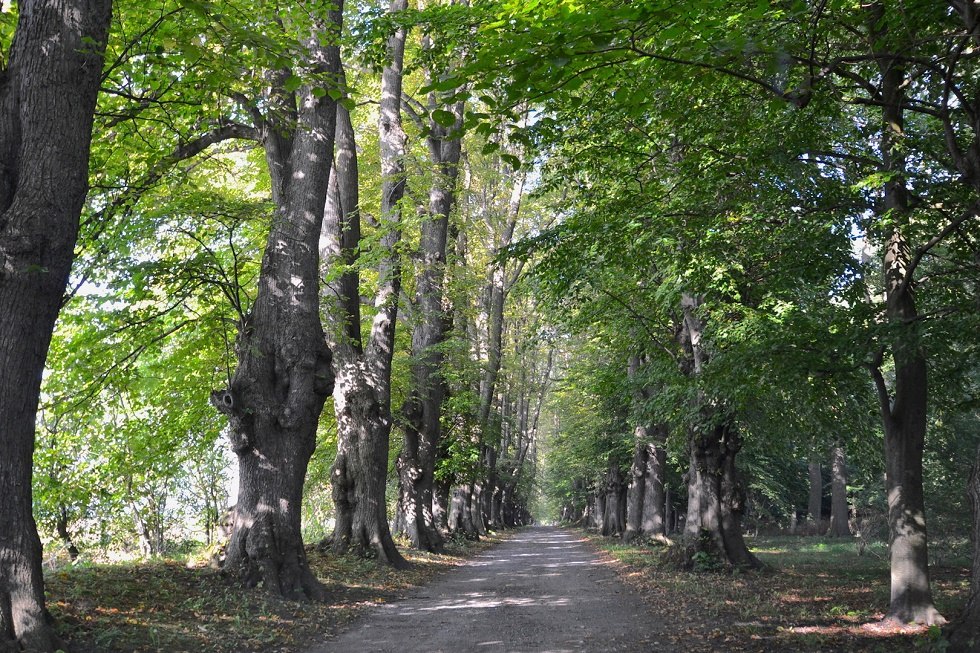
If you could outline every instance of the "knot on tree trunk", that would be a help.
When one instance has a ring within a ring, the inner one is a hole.
[[[229,420],[229,437],[233,452],[240,454],[252,447],[251,430],[251,417],[243,405],[241,399],[229,388],[211,391],[210,402],[219,412],[227,416]]]

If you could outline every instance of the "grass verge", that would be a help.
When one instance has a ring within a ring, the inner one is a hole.
[[[688,572],[671,569],[662,560],[667,548],[662,544],[625,544],[592,534],[588,537],[617,569],[621,578],[647,601],[663,624],[665,650],[706,651],[855,651],[865,652],[944,651],[940,630],[921,627],[884,627],[879,623],[889,602],[889,568],[884,551],[870,550],[859,556],[854,542],[814,537],[760,537],[749,540],[749,546],[768,567],[766,571],[733,572],[713,571]],[[968,561],[952,560],[931,567],[935,604],[947,618],[955,617],[963,606],[969,586]]]
[[[300,651],[335,633],[367,607],[394,599],[501,540],[493,535],[477,543],[452,542],[441,555],[402,550],[413,566],[405,572],[378,566],[374,561],[350,557],[335,557],[310,548],[308,554],[312,569],[329,590],[329,599],[322,603],[302,603],[278,599],[258,590],[245,590],[237,583],[205,565],[165,560],[122,564],[86,564],[67,567],[46,575],[47,603],[73,653],[138,653],[161,652],[225,653],[266,652],[289,653]]]

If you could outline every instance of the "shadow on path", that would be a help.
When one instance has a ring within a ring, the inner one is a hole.
[[[474,651],[559,653],[575,651],[649,651],[657,629],[652,627],[652,617],[639,597],[622,585],[615,574],[575,532],[545,527],[535,527],[518,532],[514,537],[485,552],[427,586],[417,590],[404,599],[382,606],[354,622],[349,630],[313,648],[307,653],[324,653],[346,651],[422,653]]]

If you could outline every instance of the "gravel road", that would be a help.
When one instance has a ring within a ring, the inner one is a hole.
[[[355,621],[347,631],[313,648],[308,653],[352,652],[451,653],[468,651],[561,653],[576,651],[603,651],[636,652],[656,649],[656,622],[640,598],[620,583],[615,574],[576,533],[555,528],[537,527],[526,529],[401,600],[381,606]]]

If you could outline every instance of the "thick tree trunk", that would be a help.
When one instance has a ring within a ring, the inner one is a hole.
[[[469,497],[468,507],[470,518],[478,536],[486,536],[488,531],[483,509],[484,501],[484,486],[482,482],[473,482],[471,486]]]
[[[601,531],[605,522],[605,507],[606,497],[605,486],[597,489],[590,497],[592,507],[591,514],[591,526]]]
[[[686,486],[688,499],[687,504],[687,510],[685,515],[683,536],[686,541],[695,541],[699,536],[701,528],[701,508],[700,501],[701,497],[700,486],[693,444],[694,440],[692,438],[689,452],[690,458],[689,468],[685,475]]]
[[[401,265],[398,247],[401,237],[401,203],[405,188],[404,162],[406,138],[401,121],[401,106],[405,29],[397,27],[387,40],[388,61],[382,73],[381,96],[378,127],[381,156],[381,260],[378,267],[378,288],[374,303],[376,309],[367,346],[361,345],[358,274],[349,270],[337,281],[338,292],[327,312],[330,325],[327,335],[333,347],[336,378],[334,405],[338,428],[338,453],[331,471],[332,493],[337,514],[332,547],[336,554],[352,551],[400,568],[408,564],[398,551],[390,534],[385,496],[389,439],[392,425],[390,389],[395,330],[401,281]],[[356,154],[353,130],[345,109],[338,112],[338,160],[329,201],[321,208],[325,217],[321,242],[323,263],[329,274],[334,263],[348,264],[357,257],[357,243],[347,235],[348,231],[359,233]],[[392,14],[405,10],[406,0],[393,0],[388,9]]]
[[[53,329],[62,302],[74,254],[81,208],[86,194],[91,134],[111,7],[110,0],[21,0],[15,36],[10,51],[0,53],[7,66],[0,74],[0,357],[0,525],[0,649],[48,652],[59,647],[45,607],[42,571],[42,550],[32,513],[32,457],[41,379]]]
[[[832,503],[830,527],[828,535],[832,537],[851,537],[849,522],[849,507],[847,497],[847,475],[845,453],[842,446],[837,445],[832,448],[832,466],[831,470],[832,478],[831,489]]]
[[[435,456],[434,451],[427,446],[433,441],[425,439],[433,434],[420,433],[408,407],[402,409],[405,422],[402,450],[397,461],[397,466],[399,481],[399,497],[395,530],[405,535],[409,540],[413,548],[428,551],[437,551],[443,546],[443,539],[437,528],[435,517],[432,511]]]
[[[822,506],[823,494],[823,486],[821,465],[818,459],[812,456],[808,463],[809,492],[808,503],[808,530],[811,535],[821,535]]]
[[[325,400],[333,388],[331,356],[320,321],[318,243],[331,170],[337,113],[336,102],[327,95],[318,98],[308,86],[290,94],[282,87],[290,71],[269,71],[268,114],[252,111],[257,129],[261,132],[276,208],[262,260],[258,291],[250,317],[240,328],[236,350],[239,363],[228,389],[212,392],[212,403],[229,418],[232,445],[239,462],[239,495],[224,567],[252,587],[262,581],[267,591],[287,597],[319,599],[324,591],[309,569],[302,542],[300,506],[308,461],[315,447],[318,422]],[[340,70],[339,47],[332,44],[341,25],[342,6],[327,13],[309,40],[301,44],[314,68],[321,74],[336,76]]]
[[[757,558],[749,552],[744,540],[741,527],[741,519],[744,508],[744,489],[735,464],[735,458],[742,445],[736,427],[723,423],[704,431],[694,439],[692,446],[695,481],[692,490],[699,509],[700,527],[695,541],[688,541],[691,551],[702,551],[717,557],[724,564],[739,567],[762,567]]]
[[[905,178],[904,107],[908,82],[902,63],[881,49],[891,37],[885,7],[880,2],[867,5],[871,27],[872,46],[881,75],[881,147],[883,170],[889,175],[884,184],[884,215],[889,224],[882,250],[886,319],[897,332],[890,346],[896,372],[892,397],[880,370],[880,356],[871,369],[878,392],[885,436],[886,481],[891,560],[891,602],[886,619],[935,625],[946,621],[934,607],[929,580],[926,521],[924,507],[922,457],[927,425],[928,377],[925,353],[920,342],[919,321],[913,292],[914,272],[911,247],[904,232],[909,228],[909,196]]]
[[[648,450],[646,442],[646,429],[638,425],[635,435],[634,455],[630,470],[630,480],[627,492],[626,525],[623,537],[627,543],[642,535],[642,525],[644,510],[644,501],[646,493],[646,479],[648,472]]]
[[[338,452],[332,470],[332,492],[337,514],[333,542],[333,551],[339,555],[350,551],[366,557],[376,557],[379,561],[400,568],[408,564],[398,551],[391,536],[386,515],[386,476],[391,418],[382,411],[385,403],[356,360],[339,366],[334,394],[335,413],[338,427]]]
[[[667,499],[664,480],[666,476],[666,428],[661,425],[655,429],[657,436],[654,442],[647,443],[647,463],[644,487],[645,493],[643,504],[643,515],[641,523],[641,530],[647,538],[661,538],[666,536],[668,519],[667,510]]]
[[[443,481],[437,481],[434,486],[432,502],[433,519],[436,526],[442,534],[450,532],[449,521],[449,501],[451,486]]]
[[[902,379],[901,383],[912,383],[923,387],[920,406],[916,409],[908,403],[900,406],[903,415],[887,420],[885,428],[886,466],[886,487],[890,536],[891,572],[891,602],[887,618],[903,623],[940,624],[946,622],[933,605],[929,576],[922,465],[925,425],[924,389],[926,372],[925,361],[920,359],[917,363],[897,365],[896,377]]]
[[[605,493],[604,509],[601,530],[603,536],[620,536],[625,530],[622,518],[622,476],[618,465],[610,463],[606,476],[604,489]]]
[[[970,591],[967,602],[958,620],[951,625],[946,634],[950,645],[947,650],[951,653],[969,653],[980,650],[980,445],[975,452],[974,463],[968,484],[968,492],[971,502],[973,522],[973,531],[972,536],[973,548]]]

